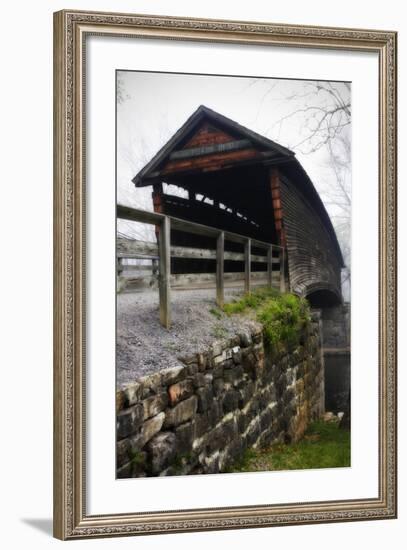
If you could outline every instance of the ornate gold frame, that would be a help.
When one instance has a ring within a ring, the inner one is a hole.
[[[281,25],[263,23],[72,11],[54,13],[54,347],[54,535],[61,539],[258,527],[281,525],[396,518],[396,38],[396,33],[387,31]],[[377,52],[379,62],[379,247],[379,498],[296,504],[186,510],[181,511],[93,516],[86,515],[85,464],[85,364],[84,360],[85,338],[85,207],[83,147],[84,134],[83,109],[84,44],[86,35],[95,34],[249,44],[261,44]]]

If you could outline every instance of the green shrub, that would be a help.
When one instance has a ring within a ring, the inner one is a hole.
[[[264,338],[266,343],[274,346],[281,342],[289,344],[295,344],[299,341],[301,332],[310,321],[310,314],[308,304],[306,300],[291,294],[284,294],[277,298],[271,300],[267,300],[257,313],[257,318],[263,325]]]
[[[299,341],[302,330],[306,327],[310,320],[310,312],[308,303],[304,298],[300,298],[292,294],[280,294],[274,289],[266,288],[262,288],[245,295],[241,298],[224,306],[224,310],[228,315],[243,313],[243,312],[254,315],[256,319],[263,325],[263,332],[266,344],[277,347],[281,344],[294,344]]]
[[[256,309],[268,299],[276,298],[280,295],[277,290],[268,288],[259,288],[252,292],[244,295],[244,296],[230,303],[224,305],[224,311],[228,314],[232,314],[241,313],[249,308]]]

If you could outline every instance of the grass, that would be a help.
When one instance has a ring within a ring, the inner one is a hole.
[[[317,421],[310,425],[304,437],[300,442],[291,444],[277,444],[261,449],[248,449],[242,459],[229,468],[227,472],[243,472],[289,470],[324,468],[350,467],[350,431],[340,429],[337,422],[329,422]]]
[[[277,347],[283,344],[295,344],[299,341],[302,329],[305,328],[310,321],[310,312],[308,302],[304,299],[289,293],[285,294],[278,293],[275,289],[263,288],[254,290],[254,291],[233,302],[224,305],[224,310],[228,315],[245,313],[254,316],[263,326],[263,331],[266,344]]]
[[[209,313],[210,313],[219,320],[220,319],[222,318],[222,311],[217,308],[212,307],[212,308],[209,309]]]

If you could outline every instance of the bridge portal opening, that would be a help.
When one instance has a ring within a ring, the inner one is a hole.
[[[336,293],[326,289],[322,289],[320,290],[316,290],[308,294],[306,297],[308,301],[313,309],[320,309],[331,308],[342,304],[341,300]]]

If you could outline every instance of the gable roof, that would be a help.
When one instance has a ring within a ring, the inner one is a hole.
[[[146,178],[153,175],[175,149],[187,139],[199,126],[202,121],[206,120],[212,122],[233,133],[248,139],[255,145],[267,150],[277,153],[278,157],[276,164],[282,164],[290,174],[290,178],[293,182],[313,203],[332,239],[340,264],[344,267],[343,257],[335,231],[328,213],[319,195],[306,171],[296,158],[294,152],[270,139],[265,137],[227,117],[201,104],[167,142],[137,174],[132,180],[136,187],[146,186],[151,184]]]
[[[138,173],[132,180],[137,187],[149,184],[142,181],[159,167],[169,156],[172,151],[184,140],[186,136],[191,135],[194,130],[198,128],[200,124],[203,120],[207,120],[223,127],[248,139],[254,144],[259,146],[264,149],[273,150],[281,156],[287,158],[296,156],[293,152],[277,143],[243,126],[231,119],[201,104],[177,131],[168,141]]]

